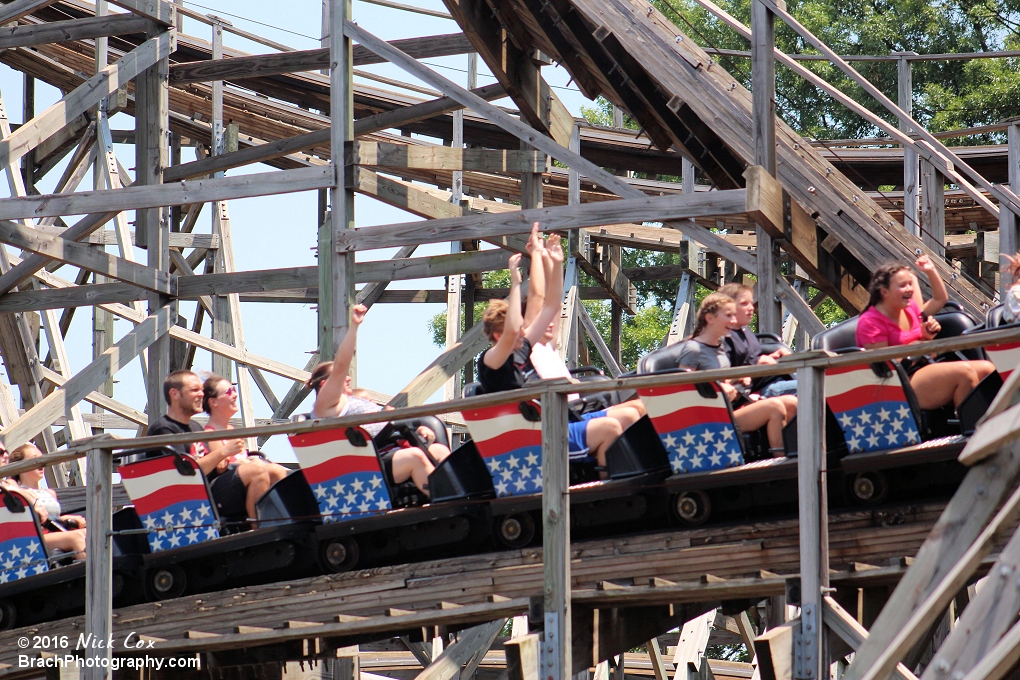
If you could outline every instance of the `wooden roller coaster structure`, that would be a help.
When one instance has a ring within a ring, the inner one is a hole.
[[[419,629],[462,631],[459,640],[432,659],[422,678],[469,677],[507,618],[531,611],[541,634],[520,635],[505,646],[511,677],[561,679],[681,625],[676,673],[699,667],[715,606],[732,615],[762,678],[823,679],[832,658],[857,650],[844,675],[852,680],[911,679],[927,644],[922,680],[999,680],[1020,658],[1017,537],[1004,541],[1019,509],[1018,374],[1015,370],[960,458],[970,469],[950,503],[827,516],[824,456],[799,456],[799,520],[569,544],[566,466],[544,469],[545,549],[310,579],[124,609],[110,610],[111,452],[151,446],[151,442],[114,440],[95,431],[143,427],[162,411],[162,377],[209,351],[215,373],[238,376],[243,436],[260,440],[301,427],[282,423],[304,399],[309,367],[335,352],[354,303],[444,301],[448,307],[447,349],[390,401],[400,417],[459,410],[466,401],[426,408],[422,402],[444,384],[448,401],[459,397],[461,371],[487,342],[473,317],[474,302],[501,294],[483,288],[479,274],[502,268],[507,251],[521,251],[531,222],[571,234],[559,347],[570,365],[587,363],[587,336],[615,378],[620,374],[622,314],[634,312],[633,280],[679,280],[673,323],[664,345],[678,341],[692,326],[695,283],[714,286],[749,273],[758,277],[760,327],[803,349],[824,328],[812,309],[828,296],[851,315],[863,309],[869,272],[883,261],[929,253],[963,308],[980,315],[994,300],[998,254],[1019,250],[1020,120],[958,134],[1005,130],[1006,146],[949,149],[910,116],[910,63],[932,55],[892,54],[901,71],[897,106],[801,25],[779,0],[753,0],[750,28],[707,0],[696,1],[751,43],[751,90],[721,66],[721,52],[700,47],[645,0],[444,0],[449,14],[378,0],[377,5],[450,17],[462,33],[387,42],[353,23],[350,1],[325,0],[323,47],[298,51],[164,0],[101,0],[13,0],[0,6],[0,61],[25,75],[23,123],[14,127],[0,103],[0,154],[11,192],[0,204],[0,344],[9,380],[0,382],[0,433],[9,449],[34,439],[54,464],[51,485],[84,484],[90,488],[86,616],[1,635],[0,676],[42,677],[39,666],[20,666],[14,636],[137,635],[161,656],[197,654],[216,667],[332,657],[335,678],[358,675],[351,644]],[[228,200],[312,190],[320,192],[316,267],[236,271]],[[776,60],[864,118],[900,148],[849,149],[805,140],[774,114]],[[316,354],[300,369],[247,351],[241,301],[317,303]],[[892,126],[773,46],[777,16],[887,109],[898,123]],[[642,127],[639,131],[591,126],[574,119],[541,75],[550,59],[563,66],[586,97],[603,96]],[[824,451],[824,357],[808,354],[790,362],[800,384],[799,450]],[[467,53],[479,55],[497,83],[460,87],[422,63],[420,58]],[[564,460],[565,385],[542,385],[545,461]],[[63,339],[78,307],[93,307],[94,361],[71,371]],[[355,193],[401,208],[427,221],[356,228]],[[112,376],[139,358],[145,370],[147,402],[139,408],[114,399]],[[400,92],[354,82],[355,67],[386,60],[429,87],[382,80]],[[623,247],[681,253],[676,267],[623,269]],[[608,343],[599,335],[582,300],[610,299],[613,327]],[[86,678],[109,678],[113,649],[85,649]],[[386,291],[388,281],[448,276],[445,291]],[[37,114],[32,93],[35,79],[60,88],[63,98]],[[770,620],[752,625],[736,603],[773,598]],[[273,53],[252,55],[223,46],[225,31],[265,46]],[[950,605],[984,572],[989,574],[957,620]],[[905,188],[894,196],[870,192],[854,179],[866,176]],[[418,244],[452,241],[451,255],[413,257]],[[133,180],[113,151],[123,141],[135,145]],[[390,261],[357,261],[358,250],[399,247]],[[272,408],[272,425],[254,418],[255,389]],[[177,323],[179,301],[198,301],[191,327]],[[121,110],[134,116],[135,130],[112,130],[109,118]],[[209,40],[179,31],[184,16],[210,29]],[[273,394],[266,372],[295,381],[286,396]],[[40,195],[34,186],[49,173],[61,173],[54,194]],[[213,209],[212,233],[194,230],[205,203]],[[224,173],[256,162],[276,170],[233,177]],[[666,676],[657,645],[647,645],[657,680]],[[777,604],[789,594],[800,610],[790,622]],[[111,332],[115,315],[134,326],[117,340]],[[953,631],[932,645],[933,629],[945,619]],[[180,147],[196,145],[198,160],[181,163]],[[96,191],[77,191],[91,167]],[[358,425],[356,417],[308,427]],[[509,95],[516,112],[489,103]],[[48,358],[39,352],[39,327],[45,330]],[[598,285],[580,287],[582,271]],[[447,147],[411,134],[449,140]]]

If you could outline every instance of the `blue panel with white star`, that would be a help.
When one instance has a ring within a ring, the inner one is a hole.
[[[324,522],[338,522],[373,515],[391,508],[388,492],[380,472],[354,472],[310,486],[319,504],[320,512]]]
[[[659,435],[669,454],[671,468],[674,473],[697,472],[716,470],[743,464],[744,460],[738,436],[731,423],[706,423]]]
[[[902,402],[878,402],[842,412],[835,415],[845,437],[849,452],[856,453],[886,450],[920,443],[920,437],[911,411],[908,405]]]

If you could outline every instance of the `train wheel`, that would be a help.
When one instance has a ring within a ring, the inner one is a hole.
[[[531,543],[535,535],[535,522],[529,513],[518,513],[497,518],[496,536],[499,542],[506,547],[515,549],[524,547]]]
[[[680,493],[673,497],[672,507],[675,518],[682,524],[689,526],[697,526],[703,524],[711,514],[711,503],[709,497],[703,491],[693,490]]]
[[[327,573],[339,573],[348,571],[354,568],[358,562],[360,555],[360,549],[355,538],[342,538],[340,539],[333,539],[321,545],[319,552],[319,563]]]
[[[876,505],[882,503],[888,495],[888,482],[886,477],[881,471],[871,471],[857,474],[851,481],[851,493],[854,501],[862,505]]]
[[[150,590],[155,599],[164,600],[179,597],[185,592],[187,585],[187,577],[183,568],[177,565],[172,565],[156,569],[148,573],[147,582]]]
[[[15,605],[7,600],[0,600],[0,630],[9,630],[15,627],[17,618]]]

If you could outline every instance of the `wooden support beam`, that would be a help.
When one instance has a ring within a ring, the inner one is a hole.
[[[170,274],[111,255],[83,244],[65,240],[10,221],[0,220],[0,241],[63,262],[69,263],[142,288],[166,294],[173,294],[175,290],[175,280]]]
[[[129,34],[144,33],[150,24],[149,20],[130,14],[116,14],[29,25],[8,25],[0,28],[0,49],[11,49],[49,43],[66,42]]]
[[[421,222],[406,223],[358,228],[338,239],[338,248],[346,250],[361,250],[433,242],[439,234],[447,240],[490,239],[508,235],[528,233],[536,220],[545,232],[616,223],[631,220],[658,220],[742,213],[745,209],[746,189],[732,190],[685,195],[631,198],[621,200],[517,211],[506,214],[480,215],[434,220],[423,230]]]
[[[919,160],[916,150],[904,148],[903,155],[904,159],[903,178],[904,195],[903,224],[905,229],[916,236],[921,237],[919,206]],[[913,118],[912,102],[913,98],[912,77],[912,63],[906,56],[917,53],[909,52],[897,52],[897,102],[908,118]],[[905,120],[899,120],[899,130],[909,134],[912,128]]]
[[[1020,508],[1020,491],[1013,491],[999,511],[991,516],[1001,500],[1015,487],[1020,471],[1020,444],[1013,442],[998,453],[971,468],[925,542],[919,550],[912,565],[901,581],[871,628],[871,635],[861,646],[846,673],[853,680],[875,680],[886,677],[914,643],[926,632],[932,619],[944,609],[971,575],[988,551],[999,532],[1014,521]]]
[[[1020,191],[1020,125],[1015,120],[1007,130],[1007,148],[1008,180],[1010,188],[1015,192]],[[1020,251],[1020,220],[1010,211],[1000,211],[999,230],[999,246],[1000,252],[1013,253]],[[1006,277],[1000,277],[999,286],[1000,298],[1003,298],[1011,283]],[[1004,217],[1003,213],[1008,213]]]
[[[961,614],[958,622],[937,650],[921,676],[921,680],[942,680],[971,672],[1015,622],[1020,608],[1020,590],[1016,581],[1020,573],[1020,532],[1015,532],[1007,544],[1003,547],[987,578]]]
[[[443,0],[453,17],[465,31],[474,48],[518,107],[523,121],[550,137],[563,146],[567,147],[574,122],[573,117],[542,77],[540,70],[533,60],[532,54],[521,51],[497,18],[494,18],[492,8],[483,0]]]
[[[928,160],[923,160],[920,165],[921,171],[921,237],[924,244],[941,257],[945,258],[945,177]]]
[[[793,680],[793,662],[794,632],[800,628],[800,620],[796,619],[767,631],[756,638],[754,643],[756,656],[758,661],[758,670],[761,680]]]
[[[443,96],[437,99],[368,116],[356,120],[354,126],[355,135],[359,136],[390,128],[398,128],[463,108],[463,105],[452,98]],[[477,88],[471,88],[470,92],[487,102],[504,97],[506,92],[501,84],[497,83]]]
[[[86,538],[86,576],[85,580],[86,620],[89,631],[108,639],[113,636],[113,554],[111,534],[113,530],[113,462],[111,452],[100,449],[91,449],[87,455],[87,480],[86,523],[89,528]],[[89,663],[82,674],[84,680],[107,680],[113,675],[109,670],[113,652],[112,645],[90,645],[84,654]]]
[[[504,642],[508,680],[539,680],[540,676],[539,666],[540,662],[540,640],[538,634],[527,634]]]
[[[822,622],[822,592],[828,585],[829,564],[824,382],[824,370],[817,368],[802,368],[797,371],[799,414],[797,420],[798,450],[804,454],[798,456],[798,490],[800,538],[801,613],[799,630],[795,630],[795,643],[802,652],[799,663],[795,663],[795,673],[798,678],[823,679],[828,667],[824,660],[823,650],[827,648]]]
[[[57,133],[70,121],[89,110],[102,99],[116,93],[119,87],[124,86],[141,72],[169,54],[171,46],[171,36],[166,32],[151,38],[113,64],[101,70],[95,75],[6,138],[0,141],[0,167],[14,163],[49,137]],[[77,213],[73,211],[58,212],[53,215],[80,214],[96,210],[84,210]],[[8,203],[27,199],[13,198],[3,202]],[[37,217],[33,213],[12,217]]]
[[[381,298],[385,291],[388,284],[392,279],[386,279],[385,281],[381,281],[370,283],[359,291],[356,297],[356,303],[364,305],[369,308]],[[396,252],[390,260],[400,260],[411,257],[417,246],[405,246]]]
[[[688,680],[689,672],[692,668],[696,671],[700,667],[700,662],[708,645],[717,610],[713,608],[703,614],[685,622],[682,627],[673,659],[674,671],[674,680]]]
[[[608,292],[610,299],[623,310],[632,315],[636,314],[636,289],[623,271],[616,260],[611,258],[601,261],[597,264],[590,262],[580,251],[571,255],[576,258],[578,266]]]
[[[563,393],[546,392],[542,397],[542,495],[544,583],[543,587],[544,641],[545,653],[541,655],[541,677],[554,680],[565,680],[573,674],[572,667],[571,581],[570,515],[567,431],[568,418],[567,395]]]
[[[532,151],[513,151],[494,149],[459,148],[433,145],[416,145],[355,141],[346,155],[345,161],[346,165],[357,165],[399,168],[462,171],[472,171],[507,174],[530,173],[541,173],[549,171],[545,154]]]
[[[172,26],[176,24],[176,11],[173,3],[162,0],[108,0],[113,4],[165,26]]]
[[[613,378],[621,376],[622,370],[599,332],[585,306],[579,301],[577,307],[580,321],[585,332],[592,341],[608,369]]]
[[[143,321],[89,365],[43,399],[2,432],[4,440],[12,449],[28,441],[74,405],[80,402],[97,387],[137,357],[139,353],[168,332],[174,321],[170,308],[163,308]]]
[[[749,166],[743,175],[747,182],[748,200],[748,214],[776,243],[790,254],[796,263],[803,268],[821,290],[826,291],[843,309],[855,314],[867,305],[868,297],[866,287],[861,285],[835,261],[831,254],[820,246],[819,229],[814,219],[782,187],[774,178],[758,166]]]
[[[396,65],[473,110],[487,120],[517,137],[524,142],[583,174],[591,180],[624,197],[640,196],[640,191],[577,154],[566,149],[573,123],[572,116],[562,135],[549,137],[488,103],[418,62],[389,44],[348,21],[344,26],[344,33],[387,59]]]
[[[823,602],[823,621],[826,626],[848,645],[851,649],[856,651],[868,636],[868,630],[847,612],[831,596],[825,596]],[[896,680],[917,680],[916,676],[900,662],[894,671],[892,677]]]
[[[173,85],[220,80],[231,81],[259,77],[325,69],[330,66],[330,52],[329,47],[309,50],[296,50],[288,52],[235,57],[219,61],[207,60],[174,64],[170,69],[170,81]],[[420,37],[392,41],[393,45],[416,58],[425,58],[468,53],[472,50],[471,44],[462,32],[454,34]],[[353,53],[353,66],[369,65],[386,61],[362,46],[356,46]]]
[[[11,219],[130,210],[217,201],[311,190],[330,186],[333,176],[332,166],[317,166],[266,173],[183,181],[170,184],[144,186],[137,184],[114,191],[93,191],[6,199],[0,205],[0,219]]]
[[[506,619],[499,619],[492,622],[473,627],[461,632],[457,641],[448,647],[424,670],[416,676],[415,680],[452,680],[460,677],[461,667],[471,661],[479,652],[483,655],[492,644],[496,636],[506,623]]]
[[[57,1],[55,0],[16,0],[0,7],[0,25],[4,25],[30,15],[34,12],[45,8]]]
[[[482,324],[477,324],[462,335],[457,344],[448,349],[436,359],[420,374],[389,401],[388,405],[397,408],[422,404],[467,362],[472,360],[489,342],[484,333]],[[445,290],[443,296],[445,302]]]

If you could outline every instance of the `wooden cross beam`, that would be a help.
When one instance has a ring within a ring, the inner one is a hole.
[[[113,14],[62,21],[50,22],[34,25],[17,25],[0,27],[0,49],[9,49],[56,42],[65,42],[136,33],[143,33],[150,25],[149,20],[132,14]]]
[[[0,7],[0,25],[4,25],[30,15],[34,12],[53,4],[57,0],[16,0]]]
[[[513,151],[494,149],[459,148],[433,145],[416,145],[355,141],[350,147],[344,164],[398,168],[456,171],[473,171],[505,174],[538,173],[547,172],[547,161],[545,155],[534,151]]]
[[[169,295],[176,294],[175,277],[165,272],[110,255],[102,250],[47,234],[11,221],[0,220],[0,241],[63,262],[96,272],[141,288]]]
[[[157,185],[135,185],[114,191],[96,191],[13,198],[0,201],[0,219],[17,219],[33,217],[94,213],[112,210],[121,211],[270,195],[326,188],[335,182],[332,165],[324,165],[297,169],[230,177],[220,177]],[[12,137],[25,128],[21,127]]]
[[[207,60],[175,64],[170,67],[170,83],[175,86],[196,82],[210,82],[216,80],[237,80],[307,71],[313,71],[329,68],[330,48],[308,50],[297,50],[280,53],[243,56],[220,60]],[[472,50],[471,44],[463,33],[412,38],[392,41],[402,49],[416,58],[447,56],[466,53]],[[353,65],[358,66],[379,63],[385,61],[363,47],[355,47],[353,54]]]
[[[13,449],[28,441],[92,392],[96,388],[136,358],[139,353],[168,332],[174,321],[174,315],[170,307],[164,307],[148,317],[90,364],[38,403],[2,432],[5,443]]]
[[[633,220],[658,220],[744,213],[747,193],[744,189],[731,190],[696,194],[648,197],[639,193],[640,197],[571,206],[532,209],[494,215],[475,215],[430,221],[424,228],[421,222],[416,222],[358,228],[340,235],[337,240],[338,250],[361,250],[433,242],[440,236],[445,240],[487,239],[530,232],[532,223],[539,222],[544,232],[574,229]]]
[[[164,0],[108,0],[113,4],[117,5],[134,13],[147,18],[157,23],[167,26],[171,26],[175,24],[176,20],[176,12],[173,4]]]
[[[57,133],[70,121],[94,107],[99,101],[116,93],[118,89],[147,68],[169,55],[172,40],[169,33],[163,33],[148,40],[113,64],[104,68],[40,114],[23,125],[11,135],[0,142],[0,166],[5,166],[15,162],[51,136]],[[70,214],[81,214],[95,210],[57,212],[55,215]],[[7,217],[31,217],[36,216],[30,213],[26,215],[11,215]],[[26,199],[8,199],[5,203]]]

